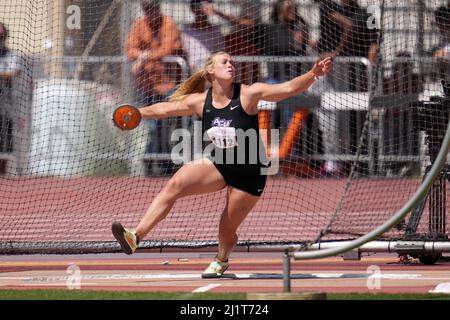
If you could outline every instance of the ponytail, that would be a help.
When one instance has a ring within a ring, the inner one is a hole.
[[[194,93],[201,93],[205,91],[206,81],[206,72],[203,70],[199,70],[191,76],[186,80],[180,84],[176,91],[168,98],[168,101],[175,102],[181,101],[188,95]]]
[[[181,83],[177,89],[168,99],[168,101],[173,102],[177,102],[182,100],[188,95],[194,93],[201,93],[205,91],[206,87],[206,80],[210,81],[208,71],[213,65],[216,56],[229,53],[221,51],[211,54],[205,64],[203,68],[195,73],[190,77],[186,80]]]

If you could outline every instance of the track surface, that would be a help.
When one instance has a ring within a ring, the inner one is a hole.
[[[120,221],[127,227],[135,227],[153,199],[167,182],[167,178],[9,178],[0,180],[0,225],[4,227],[0,235],[0,244],[13,241],[47,243],[53,241],[114,241],[110,230],[112,221]],[[339,205],[345,186],[345,179],[300,179],[291,178],[270,178],[263,196],[238,230],[240,241],[265,242],[297,242],[303,240],[313,240],[328,223]],[[356,234],[365,234],[384,222],[407,201],[421,182],[415,179],[387,179],[367,180],[362,179],[353,181],[332,228],[338,233],[331,235],[329,240],[352,237]],[[150,240],[161,241],[211,241],[217,239],[217,228],[225,203],[226,196],[223,190],[215,193],[179,199],[166,219],[152,231]],[[403,232],[393,231],[383,236],[390,238],[402,237]],[[427,225],[427,216],[425,212],[419,229]],[[450,225],[449,218],[447,231]]]
[[[222,279],[201,279],[201,273],[216,254],[211,250],[174,252],[167,249],[162,253],[156,251],[140,252],[130,257],[123,254],[66,256],[0,256],[0,288],[80,288],[84,290],[103,290],[205,292],[282,292],[282,252],[237,252],[232,256],[230,267]],[[76,179],[44,178],[24,179],[0,179],[0,191],[5,202],[0,208],[0,224],[6,228],[0,234],[0,242],[21,241],[37,241],[44,244],[54,241],[80,241],[113,240],[110,230],[111,222],[118,219],[128,226],[135,225],[167,179],[114,178]],[[443,283],[450,283],[450,262],[441,262],[433,266],[399,264],[396,254],[365,257],[360,261],[345,261],[340,257],[314,261],[292,261],[292,291],[400,293],[426,293]],[[239,230],[240,241],[287,241],[314,238],[327,223],[339,202],[346,182],[342,179],[284,179],[274,178],[269,181],[265,194]],[[420,182],[416,180],[401,180],[383,179],[372,181],[362,180],[354,181],[334,227],[338,230],[366,232],[383,222],[408,200]],[[188,197],[177,202],[170,215],[150,235],[156,239],[180,239],[186,241],[205,241],[217,238],[217,225],[224,206],[224,195],[222,191],[200,197]],[[428,222],[425,215],[422,223]]]
[[[281,252],[260,252],[252,253],[236,252],[232,257],[229,270],[222,279],[201,279],[200,274],[214,256],[214,252],[172,252],[170,253],[138,253],[130,257],[123,254],[67,256],[0,256],[0,289],[12,288],[17,289],[56,288],[90,290],[124,291],[205,292],[283,292],[282,257]],[[339,257],[313,261],[291,261],[292,292],[365,293],[427,293],[439,284],[450,283],[450,262],[443,261],[431,266],[425,266],[416,262],[408,264],[399,264],[397,254],[380,254],[364,257],[359,261],[346,261]]]

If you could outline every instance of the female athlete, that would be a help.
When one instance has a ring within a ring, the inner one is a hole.
[[[220,278],[228,267],[228,258],[237,242],[237,229],[255,205],[263,192],[267,176],[260,170],[266,168],[271,164],[261,156],[256,161],[250,156],[256,148],[254,142],[240,139],[239,134],[245,134],[249,131],[255,131],[259,141],[258,112],[257,105],[260,100],[275,102],[297,95],[308,89],[318,77],[325,75],[332,68],[332,59],[317,60],[312,69],[307,73],[280,84],[255,83],[249,86],[235,83],[235,69],[231,56],[224,52],[217,52],[209,57],[203,69],[194,74],[180,85],[168,101],[140,108],[139,111],[144,119],[158,119],[177,116],[188,116],[196,114],[202,118],[203,130],[214,145],[210,156],[195,160],[181,167],[167,183],[151,204],[137,227],[133,230],[126,229],[118,222],[113,223],[112,232],[126,254],[131,254],[137,249],[139,242],[161,221],[167,216],[177,199],[188,196],[214,192],[227,188],[227,201],[220,219],[218,234],[218,252],[216,258],[202,274],[204,278]],[[207,81],[212,85],[209,89],[205,88]],[[266,154],[257,150],[256,154]]]

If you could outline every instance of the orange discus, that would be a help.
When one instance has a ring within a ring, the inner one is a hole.
[[[135,128],[139,125],[142,118],[140,111],[135,107],[129,104],[125,104],[120,106],[116,108],[113,114],[113,121],[116,126],[123,130],[131,130]]]

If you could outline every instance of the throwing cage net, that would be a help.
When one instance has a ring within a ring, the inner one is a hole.
[[[249,85],[256,82],[279,83],[308,72],[319,57],[334,56],[333,71],[316,81],[306,92],[277,103],[260,101],[258,118],[262,136],[272,161],[272,167],[263,196],[238,230],[239,245],[302,245],[322,241],[350,240],[365,234],[381,224],[408,201],[417,189],[440,148],[448,120],[446,100],[441,80],[449,80],[450,42],[449,7],[447,1],[357,0],[247,1],[243,0],[185,1],[58,0],[0,1],[0,248],[1,254],[114,252],[120,250],[110,231],[112,221],[121,221],[127,228],[136,226],[153,199],[178,169],[185,163],[201,156],[206,142],[202,140],[200,119],[196,116],[143,121],[135,130],[123,131],[113,125],[111,119],[116,106],[127,103],[139,107],[165,100],[181,82],[203,65],[211,52],[227,51],[235,62],[237,81]],[[140,248],[199,247],[216,245],[219,219],[225,205],[227,193],[223,191],[179,199],[167,217],[141,242]],[[448,240],[449,225],[445,195],[448,170],[445,166],[429,195],[396,227],[382,235],[382,239],[421,239]]]

